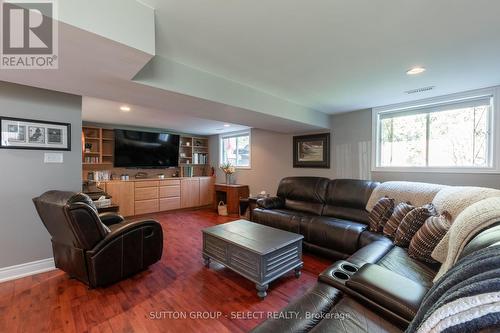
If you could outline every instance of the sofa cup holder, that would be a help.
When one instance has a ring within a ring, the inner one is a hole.
[[[353,274],[354,273],[358,271],[358,267],[355,266],[349,263],[345,263],[340,265],[341,269],[345,271]]]
[[[333,269],[330,274],[333,279],[344,285],[351,277],[353,275],[359,270],[359,266],[358,266],[346,261],[340,261],[335,264],[335,265]]]
[[[333,274],[334,277],[340,280],[346,281],[349,280],[350,276],[347,274],[341,271],[334,271]]]

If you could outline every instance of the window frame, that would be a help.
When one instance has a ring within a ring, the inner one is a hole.
[[[239,166],[233,165],[237,169],[247,169],[247,170],[252,168],[252,134],[250,129],[246,130],[240,131],[221,134],[219,136],[219,165],[220,165],[226,162],[222,160],[224,155],[223,150],[223,140],[229,138],[245,136],[249,136],[249,165],[247,166]]]
[[[482,89],[432,98],[410,102],[395,104],[387,106],[374,108],[372,110],[372,166],[371,170],[374,172],[409,172],[432,173],[460,173],[495,174],[500,173],[500,154],[496,151],[500,147],[499,136],[500,127],[498,114],[500,107],[500,102],[498,97],[500,96],[500,87]],[[389,113],[408,111],[419,109],[444,106],[448,104],[475,99],[491,96],[493,100],[490,114],[489,129],[489,137],[488,150],[489,166],[485,167],[455,167],[445,166],[441,167],[415,166],[406,167],[402,166],[393,167],[380,165],[381,149],[380,145],[381,141],[381,127],[380,116]]]

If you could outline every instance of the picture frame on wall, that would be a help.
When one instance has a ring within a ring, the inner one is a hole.
[[[71,151],[71,124],[65,123],[26,119],[7,117],[0,116],[0,127],[1,131],[0,144],[0,149],[18,149],[41,150],[48,150]]]
[[[293,137],[293,168],[330,168],[330,133],[324,133],[322,134],[306,135]]]

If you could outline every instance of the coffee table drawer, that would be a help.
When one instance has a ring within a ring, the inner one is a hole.
[[[209,235],[205,235],[204,242],[203,251],[207,254],[211,256],[222,263],[228,263],[227,256],[227,243]]]
[[[257,279],[260,273],[260,257],[256,254],[241,248],[235,246],[229,245],[229,249],[228,253],[229,257],[229,266],[238,271],[242,274]]]
[[[302,245],[300,241],[275,251],[269,255],[264,258],[264,278],[267,279],[282,275],[284,271],[285,272],[290,271],[291,267],[295,266],[299,263],[301,263],[302,253]]]

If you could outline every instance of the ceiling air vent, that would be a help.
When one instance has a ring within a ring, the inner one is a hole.
[[[427,92],[432,90],[435,89],[435,86],[428,86],[430,87],[426,87],[410,90],[404,92],[407,94],[413,94]]]

